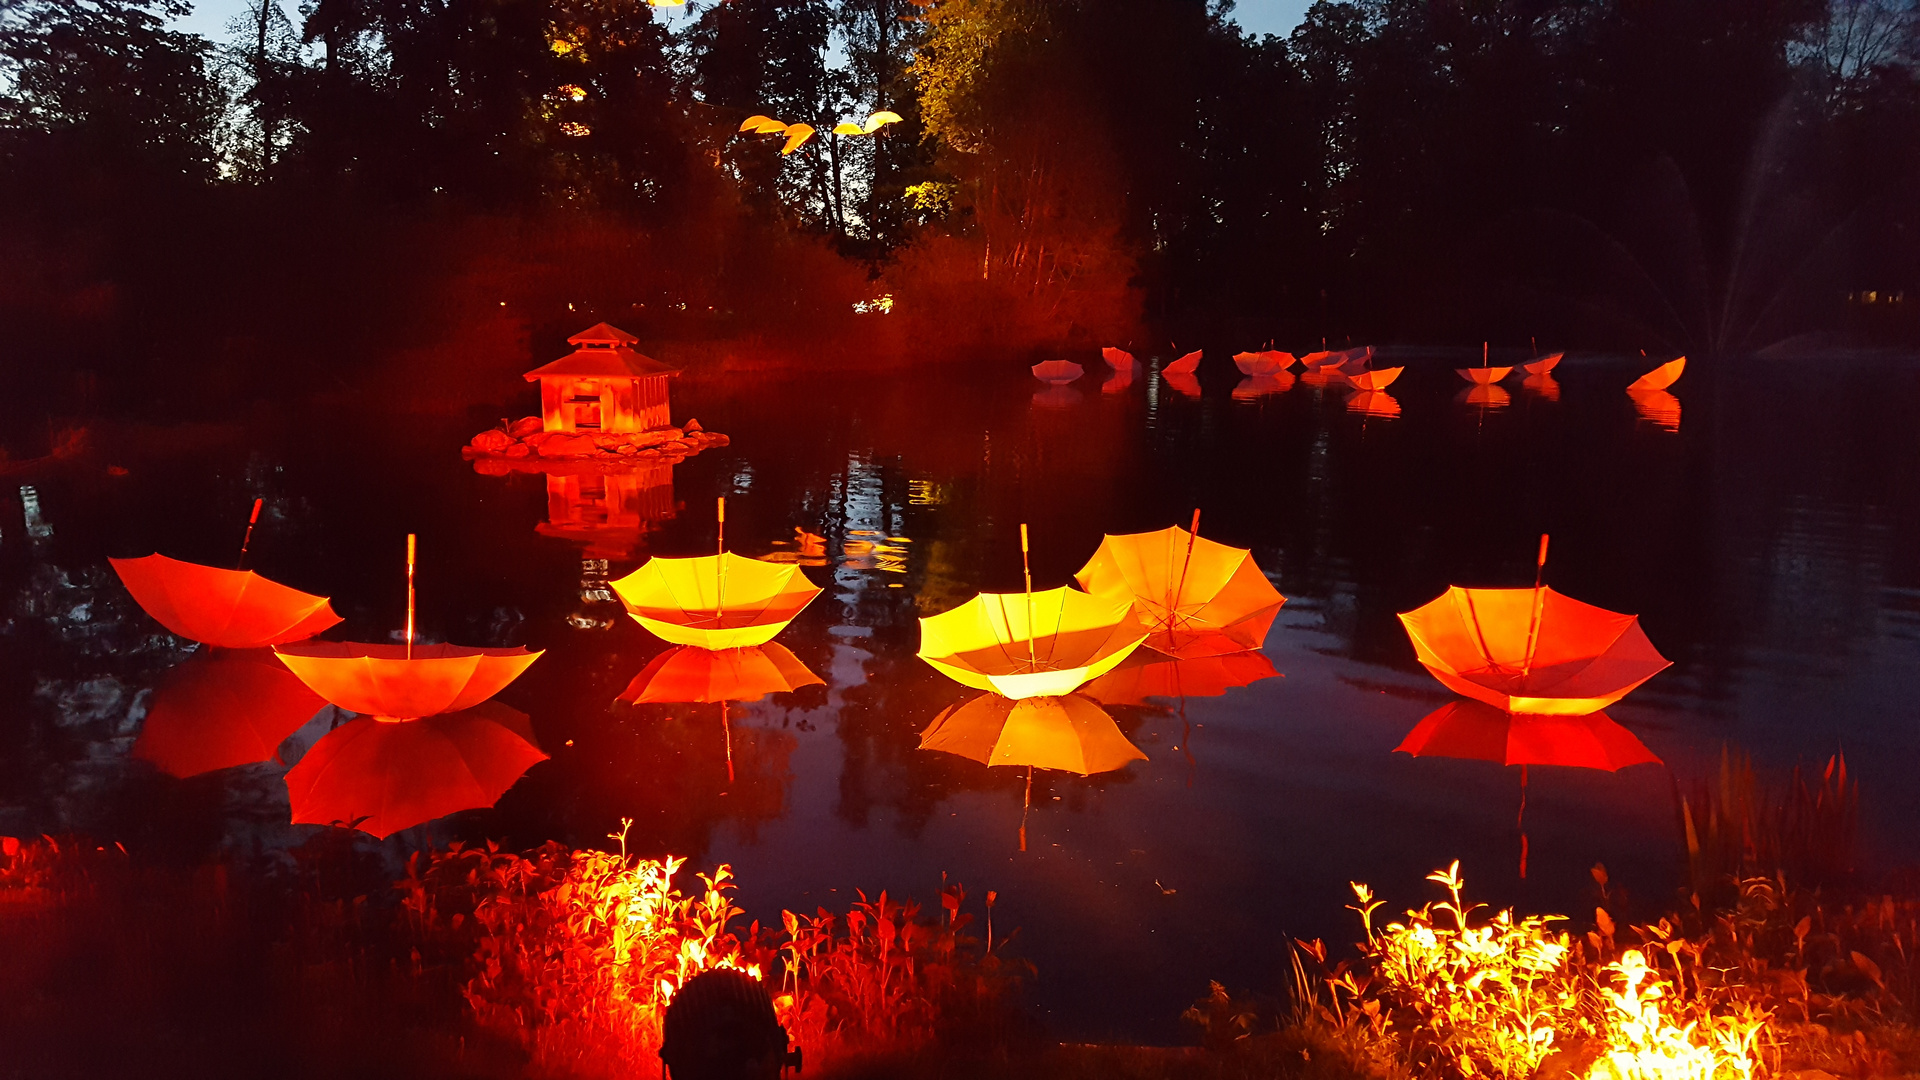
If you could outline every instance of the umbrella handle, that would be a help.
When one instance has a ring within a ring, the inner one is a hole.
[[[1184,593],[1184,585],[1196,540],[1201,516],[1201,509],[1196,507],[1193,514],[1182,570],[1177,586],[1167,600],[1169,644],[1177,645],[1176,631],[1178,622],[1178,610],[1176,602],[1179,596]]]
[[[1526,808],[1528,784],[1528,772],[1526,764],[1521,764],[1521,788],[1519,808],[1516,820],[1520,831],[1519,879],[1525,880],[1527,876],[1528,848],[1528,839],[1524,824],[1524,816]]]
[[[724,536],[725,510],[725,496],[718,496],[717,501],[716,604],[715,615],[715,628],[722,627],[724,616],[725,555]]]
[[[1028,525],[1023,522],[1020,526],[1020,534],[1027,623],[1027,639],[1030,670],[1037,670],[1037,659],[1034,640],[1036,631],[1034,615],[1030,569]]]
[[[1523,677],[1529,674],[1537,646],[1539,625],[1543,612],[1544,593],[1542,587],[1543,583],[1544,567],[1548,554],[1549,534],[1542,533],[1538,552],[1533,602],[1530,612],[1530,621],[1526,653],[1522,668]]]
[[[263,499],[257,497],[254,501],[236,565],[236,570],[243,569],[252,533],[261,513],[263,503]]]
[[[411,660],[415,635],[415,617],[416,597],[415,588],[416,534],[409,533],[407,537],[407,609],[405,631],[407,658]]]

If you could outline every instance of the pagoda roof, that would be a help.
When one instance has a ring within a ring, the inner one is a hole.
[[[607,345],[620,346],[633,344],[639,340],[636,336],[603,321],[567,339],[568,343],[578,346],[603,346]]]
[[[586,377],[639,378],[678,375],[678,369],[620,345],[612,348],[602,347],[584,348],[524,374],[524,378],[530,382],[549,377]]]

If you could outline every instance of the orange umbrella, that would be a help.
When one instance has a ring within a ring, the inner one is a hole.
[[[1523,389],[1548,401],[1558,401],[1560,396],[1560,384],[1549,374],[1536,374],[1529,376],[1523,380],[1522,384]]]
[[[1025,810],[1030,807],[1033,769],[1040,768],[1073,772],[1083,776],[1120,769],[1135,760],[1146,760],[1147,756],[1126,738],[1114,721],[1096,702],[1077,694],[1011,700],[989,692],[943,710],[922,733],[920,748],[951,753],[992,766],[1024,766],[1027,770],[1026,796],[1020,832],[1020,850],[1026,850]]]
[[[1186,375],[1191,376],[1197,374],[1197,367],[1203,355],[1203,350],[1196,350],[1186,354],[1162,367],[1161,372],[1163,376],[1180,375]]]
[[[823,685],[823,681],[780,644],[769,644],[715,651],[689,646],[672,647],[652,659],[616,699],[631,703],[753,701],[771,693],[792,691],[804,685]]]
[[[1093,596],[1132,603],[1134,612],[1148,630],[1147,645],[1156,651],[1180,657],[1210,656],[1259,648],[1284,600],[1254,562],[1249,551],[1197,537],[1199,513],[1194,514],[1193,533],[1176,526],[1154,532],[1108,536],[1075,578]]]
[[[286,775],[293,823],[342,825],[380,837],[460,810],[492,806],[532,765],[549,757],[537,746],[526,714],[490,701],[468,710],[396,722],[364,717],[339,727],[320,739]]]
[[[1232,398],[1242,401],[1251,401],[1290,390],[1295,384],[1295,375],[1283,369],[1277,369],[1270,374],[1256,375],[1242,379],[1231,392]]]
[[[1535,588],[1484,589],[1452,586],[1436,600],[1400,616],[1423,666],[1451,690],[1510,712],[1583,715],[1603,709],[1670,665],[1646,637],[1635,616],[1617,613],[1567,597],[1538,583]],[[1546,537],[1542,537],[1540,564],[1545,565]]]
[[[245,570],[229,570],[153,555],[140,558],[108,560],[138,604],[163,626],[180,637],[220,647],[238,649],[257,648],[310,637],[342,621],[331,609],[327,598],[295,590]]]
[[[1304,366],[1310,369],[1316,368],[1331,363],[1343,362],[1345,354],[1322,350],[1301,355],[1299,359]]]
[[[1277,355],[1271,352],[1241,352],[1233,355],[1234,362],[1243,375],[1256,376],[1271,376],[1285,370]]]
[[[1184,658],[1137,652],[1125,663],[1084,686],[1082,694],[1108,705],[1144,705],[1149,698],[1177,699],[1220,696],[1229,690],[1279,675],[1263,652],[1244,651],[1211,656]]]
[[[1358,392],[1346,398],[1346,407],[1348,411],[1383,419],[1392,419],[1401,415],[1401,406],[1397,400],[1385,391],[1374,390]]]
[[[1079,364],[1064,360],[1050,360],[1032,366],[1031,370],[1035,378],[1047,383],[1067,383],[1079,379],[1084,373],[1084,369]]]
[[[1131,372],[1136,365],[1136,359],[1131,353],[1124,350],[1112,347],[1104,347],[1102,351],[1102,358],[1111,367],[1117,371],[1124,371]]]
[[[1564,353],[1555,353],[1539,357],[1532,361],[1520,365],[1528,375],[1539,376],[1545,375],[1553,370],[1563,359]]]
[[[1290,353],[1283,351],[1269,349],[1263,351],[1259,354],[1269,359],[1283,371],[1289,369],[1297,362],[1297,358]]]
[[[1683,374],[1687,357],[1681,356],[1672,361],[1661,365],[1641,376],[1629,385],[1628,391],[1654,391],[1667,389]]]
[[[1666,390],[1654,389],[1628,390],[1637,411],[1641,417],[1668,431],[1679,431],[1681,419],[1681,403],[1677,397]]]
[[[1489,385],[1506,379],[1512,370],[1512,366],[1495,367],[1489,365],[1489,343],[1483,342],[1483,362],[1480,367],[1455,369],[1457,374],[1466,381],[1479,385]]]
[[[183,778],[228,767],[269,760],[281,742],[311,719],[326,703],[280,663],[269,649],[225,650],[195,655],[166,673],[155,690],[131,755],[151,762],[170,775]]]
[[[1403,366],[1384,369],[1376,369],[1348,375],[1348,379],[1355,387],[1364,391],[1378,391],[1383,390],[1397,379],[1405,371]]]
[[[1423,718],[1394,750],[1417,757],[1432,756],[1481,760],[1512,766],[1548,765],[1588,768],[1612,772],[1631,765],[1661,763],[1661,759],[1632,734],[1602,712],[1578,716],[1509,713],[1476,700],[1456,700]]]
[[[275,650],[281,661],[313,691],[344,710],[390,719],[409,719],[469,709],[491,697],[513,681],[544,652],[529,652],[525,647],[489,648],[441,644],[417,645],[317,641],[278,646]]]
[[[693,558],[654,557],[630,574],[610,584],[632,617],[650,632],[670,642],[715,650],[765,644],[786,627],[822,590],[809,581],[796,564],[776,564],[735,555],[724,550],[724,497],[717,500],[718,555]]]

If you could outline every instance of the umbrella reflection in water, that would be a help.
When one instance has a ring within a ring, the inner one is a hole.
[[[279,745],[327,704],[281,663],[269,648],[243,650],[221,650],[194,655],[165,674],[154,691],[131,756],[149,761],[171,776],[183,778],[234,766],[272,759]]]
[[[1347,397],[1345,404],[1347,411],[1360,414],[1367,417],[1383,419],[1393,419],[1401,416],[1401,407],[1397,399],[1383,390],[1364,390]]]
[[[772,643],[714,651],[689,645],[669,649],[653,658],[615,700],[633,704],[660,703],[720,703],[729,785],[735,780],[728,702],[756,701],[772,693],[789,692],[808,685],[823,685],[824,681],[782,645]]]
[[[1667,431],[1678,432],[1681,424],[1681,402],[1674,394],[1662,389],[1628,390],[1628,395],[1640,417]]]
[[[1205,657],[1181,658],[1137,650],[1125,663],[1083,687],[1082,693],[1104,704],[1146,706],[1154,699],[1175,701],[1177,714],[1183,723],[1180,748],[1189,765],[1188,786],[1192,783],[1197,764],[1191,751],[1192,729],[1185,706],[1189,697],[1213,697],[1279,674],[1262,651],[1245,651]]]

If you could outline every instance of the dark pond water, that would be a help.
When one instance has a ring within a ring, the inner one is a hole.
[[[156,678],[187,652],[129,603],[103,557],[149,553],[226,563],[256,495],[268,502],[250,565],[282,581],[333,597],[343,638],[386,639],[402,622],[404,534],[420,534],[420,626],[429,638],[550,650],[502,699],[528,713],[552,760],[535,766],[498,805],[368,844],[389,855],[460,837],[594,844],[629,817],[635,848],[733,864],[750,915],[846,904],[858,889],[933,899],[943,876],[999,895],[995,921],[1040,968],[1033,999],[1063,1038],[1178,1039],[1178,1014],[1216,978],[1238,988],[1280,992],[1287,936],[1351,940],[1347,881],[1371,881],[1397,907],[1427,899],[1423,874],[1456,858],[1483,899],[1579,911],[1596,861],[1651,909],[1680,884],[1673,787],[1705,775],[1730,741],[1772,775],[1843,748],[1865,785],[1862,860],[1878,872],[1920,857],[1920,733],[1913,696],[1920,683],[1920,378],[1896,361],[1728,364],[1711,393],[1679,383],[1680,414],[1643,415],[1623,393],[1627,363],[1576,357],[1560,368],[1557,401],[1514,385],[1504,408],[1471,404],[1443,358],[1413,356],[1388,418],[1352,410],[1342,391],[1306,385],[1238,400],[1219,371],[1193,399],[1150,376],[1103,394],[1099,366],[1069,393],[1045,392],[1020,371],[682,378],[673,410],[733,436],[630,504],[664,519],[593,524],[606,507],[537,475],[483,476],[457,454],[466,437],[526,400],[407,422],[348,408],[273,413],[228,426],[164,430],[96,425],[93,455],[34,477],[49,536],[27,535],[17,502],[0,523],[0,571],[10,600],[0,692],[0,832],[82,829],[181,857],[274,857],[315,830],[289,826],[280,766],[264,763],[177,782],[126,756]],[[1109,709],[1150,759],[1108,776],[1039,775],[1025,854],[1016,849],[1024,775],[916,749],[917,734],[941,708],[971,695],[916,660],[917,616],[1020,583],[1017,525],[1031,524],[1036,587],[1063,584],[1108,533],[1183,523],[1198,505],[1206,536],[1249,548],[1289,599],[1265,646],[1281,676],[1187,704]],[[1536,769],[1530,797],[1531,879],[1516,879],[1518,776],[1494,765],[1392,754],[1402,735],[1450,697],[1419,668],[1395,618],[1453,584],[1526,585],[1539,532],[1554,534],[1549,580],[1564,592],[1641,618],[1674,666],[1610,711],[1668,763],[1606,773]],[[827,683],[731,709],[736,780],[728,784],[717,706],[611,704],[662,645],[593,593],[649,556],[710,550],[713,496],[725,494],[731,548],[763,555],[803,530],[824,537],[830,565],[807,570],[827,590],[780,639]],[[292,760],[334,721],[329,708],[285,746]]]

